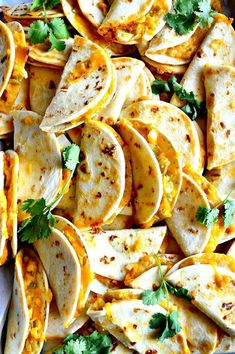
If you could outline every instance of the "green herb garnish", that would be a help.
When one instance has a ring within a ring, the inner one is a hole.
[[[43,239],[48,238],[51,232],[51,227],[55,227],[55,218],[52,214],[51,211],[53,208],[63,196],[71,180],[76,169],[76,167],[79,162],[79,157],[80,149],[76,144],[72,144],[65,148],[62,154],[63,160],[63,168],[71,170],[71,174],[63,187],[61,191],[53,202],[47,205],[45,199],[41,198],[37,200],[32,199],[28,199],[23,202],[21,209],[25,211],[32,216],[24,220],[21,226],[18,231],[19,236],[21,240],[26,242],[31,243],[39,239]]]
[[[149,327],[152,329],[158,329],[159,331],[159,335],[158,340],[161,342],[168,338],[174,337],[176,334],[180,332],[182,328],[178,320],[179,314],[177,311],[172,311],[172,312],[165,315],[161,313],[157,313],[152,316],[152,318],[149,323]]]
[[[59,5],[60,4],[60,0],[33,0],[33,2],[31,6],[31,11],[36,10],[40,8],[46,9],[50,9],[55,7]]]

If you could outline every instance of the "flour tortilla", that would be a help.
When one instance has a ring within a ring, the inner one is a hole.
[[[188,91],[193,91],[195,97],[201,101],[205,101],[205,92],[204,83],[202,77],[204,65],[208,63],[212,64],[225,65],[234,65],[235,59],[235,54],[234,50],[235,42],[235,35],[234,30],[226,17],[222,15],[218,15],[218,18],[215,22],[202,43],[195,56],[191,62],[187,70],[180,83]],[[171,103],[178,106],[182,106],[183,102],[175,95],[172,96]]]
[[[87,229],[104,224],[115,214],[119,207],[124,193],[125,185],[125,160],[123,151],[119,142],[120,138],[112,128],[105,124],[94,120],[90,120],[83,126],[80,148],[84,158],[80,163],[77,170],[76,193],[76,209],[74,213],[74,223],[80,229]]]
[[[102,228],[104,230],[117,230],[127,229],[131,228],[134,224],[134,220],[132,215],[126,215],[118,214],[112,221],[111,223],[103,225]]]
[[[127,46],[115,43],[110,44],[105,41],[103,37],[98,34],[96,29],[88,20],[82,13],[78,5],[77,0],[61,0],[62,7],[65,15],[68,20],[71,24],[77,31],[82,36],[94,42],[107,50],[110,55],[118,55],[123,56],[132,53],[134,49],[134,46]]]
[[[23,27],[17,22],[11,22],[6,25],[11,30],[13,37],[15,48],[15,59],[13,69],[9,80],[6,87],[1,96],[0,101],[0,111],[6,114],[10,113],[13,107],[20,90],[21,84],[26,74],[25,70],[25,66],[27,59],[28,49],[26,43],[25,35]]]
[[[8,254],[7,242],[8,237],[7,220],[7,201],[5,192],[4,187],[4,153],[2,150],[0,153],[0,203],[1,211],[2,211],[0,215],[0,265],[2,265],[7,262]]]
[[[133,58],[125,57],[115,58],[111,60],[115,68],[117,79],[116,89],[114,94],[109,104],[105,106],[103,110],[100,113],[98,119],[107,123],[108,124],[112,125],[116,123],[120,115],[122,108],[127,97],[129,92],[133,90],[134,86],[138,84],[137,79],[144,67],[144,63],[141,61]]]
[[[233,241],[229,248],[227,252],[227,254],[233,257],[234,259],[235,257],[235,241]]]
[[[49,290],[46,275],[39,259],[32,249],[22,248],[20,252],[16,255],[15,272],[13,290],[8,319],[6,343],[4,353],[7,354],[11,354],[17,351],[17,353],[22,354],[30,348],[35,354],[39,354],[43,346],[48,319],[49,309]],[[38,333],[36,338],[34,333]]]
[[[151,40],[155,34],[159,32],[165,24],[164,17],[169,10],[172,4],[172,0],[165,0],[160,3],[154,0],[136,0],[131,2],[127,2],[124,0],[114,0],[107,15],[101,25],[98,29],[98,33],[102,35],[108,42],[116,42],[124,44],[133,44],[143,41],[141,40],[147,41]]]
[[[123,289],[125,290],[108,291],[103,297],[103,301],[99,306],[99,299],[88,309],[88,314],[97,325],[101,326],[115,337],[127,347],[140,353],[144,353],[154,351],[164,354],[168,354],[172,353],[179,354],[185,354],[189,352],[184,332],[182,331],[173,337],[165,339],[163,343],[158,341],[156,335],[156,331],[149,328],[149,322],[153,314],[158,313],[166,314],[166,310],[158,304],[150,306],[144,305],[140,298],[141,290],[137,290]]]
[[[105,50],[89,40],[76,36],[74,42],[73,50],[63,72],[60,82],[55,95],[46,111],[42,122],[40,126],[43,131],[59,131],[69,129],[84,122],[85,118],[89,118],[98,114],[103,109],[104,105],[109,103],[114,92],[116,83],[113,65]]]
[[[188,65],[187,64],[181,65],[174,65],[164,64],[158,63],[152,60],[146,56],[141,56],[142,60],[146,63],[149,68],[150,66],[151,71],[154,73],[162,75],[183,75],[186,71],[188,67]]]
[[[160,168],[157,160],[153,152],[146,141],[138,132],[138,131],[129,124],[127,120],[122,119],[118,124],[118,130],[123,139],[130,149],[132,169],[133,179],[134,198],[135,216],[134,214],[136,225],[141,225],[149,222],[157,212],[159,208],[163,193],[162,178]]]
[[[207,244],[209,240],[211,232],[211,228],[206,227],[206,226],[199,223],[196,219],[196,212],[198,207],[201,206],[208,208],[210,208],[210,206],[206,195],[203,191],[194,181],[194,180],[185,174],[183,174],[183,178],[181,190],[177,201],[174,208],[172,217],[165,220],[172,234],[186,256],[202,252]]]
[[[30,106],[32,110],[40,115],[44,115],[46,110],[55,94],[57,87],[61,77],[62,72],[61,70],[57,70],[34,66],[30,65],[29,80],[29,88],[30,102]]]
[[[151,89],[151,85],[154,80],[154,78],[150,83],[149,75],[152,75],[151,72],[147,71],[148,70],[145,66],[144,68],[145,69],[141,71],[137,79],[135,84],[129,92],[124,103],[123,108],[127,107],[131,104],[144,99],[152,99],[153,97],[152,91]]]
[[[234,133],[235,125],[234,121],[235,111],[234,99],[235,91],[235,86],[234,82],[235,76],[235,68],[231,66],[213,65],[207,64],[204,69],[206,97],[208,117],[207,124],[207,169],[210,170],[214,168],[218,168],[235,160],[234,145],[234,141],[235,137]]]
[[[5,135],[13,132],[13,120],[11,115],[7,115],[2,113],[0,113],[0,135],[1,137]]]
[[[96,28],[100,26],[104,19],[107,14],[109,6],[108,7],[107,1],[103,0],[89,0],[85,2],[82,0],[78,0],[78,4],[83,14],[92,25]]]
[[[180,268],[174,271],[172,268],[166,278],[171,284],[182,287],[187,288],[192,298],[192,303],[214,321],[227,333],[231,335],[235,335],[234,308],[235,291],[234,286],[235,275],[234,271],[235,267],[235,262],[233,258],[225,255],[223,258],[229,257],[228,262],[231,262],[231,267],[225,267],[216,263],[216,254],[213,261],[213,253],[211,256],[211,261],[206,262],[207,253],[206,255],[205,253],[203,262],[201,263],[199,258],[194,265],[183,265],[181,260]]]
[[[139,119],[152,124],[171,141],[175,149],[179,153],[179,157],[183,166],[190,165],[196,170],[201,169],[200,156],[200,143],[196,129],[193,123],[187,115],[179,109],[170,104],[163,101],[149,100],[142,101],[133,104],[121,111],[121,116],[130,119]]]
[[[26,111],[16,111],[13,113],[14,125],[14,150],[18,153],[20,166],[19,169],[19,176],[18,199],[21,202],[29,198],[38,199],[44,197],[48,204],[54,200],[60,188],[62,179],[62,165],[60,149],[54,134],[49,134],[42,131],[39,127],[42,118],[34,112]]]
[[[160,63],[170,65],[182,65],[187,64],[191,61],[204,38],[209,28],[202,29],[197,25],[194,30],[185,35],[181,36],[176,34],[175,30],[168,28],[167,26],[163,37],[159,39],[158,34],[151,42],[148,48],[145,52],[145,56],[154,61]],[[173,31],[173,36],[171,35]]]
[[[0,41],[1,39],[0,46],[0,98],[6,88],[13,70],[15,58],[15,50],[14,39],[12,33],[6,24],[4,24],[1,20],[0,23]]]
[[[157,253],[163,241],[166,231],[166,227],[162,226],[146,229],[134,229],[118,230],[106,231],[98,230],[82,232],[87,246],[90,257],[92,268],[95,273],[116,280],[123,280],[126,272],[125,267],[132,262],[138,262],[144,255]]]
[[[179,194],[181,186],[182,180],[182,170],[180,160],[178,154],[174,148],[173,145],[169,139],[152,125],[136,119],[131,119],[130,123],[132,124],[132,127],[136,129],[145,139],[148,143],[155,155],[158,161],[160,168],[162,177],[163,193],[162,198],[158,212],[153,216],[154,222],[159,221],[168,217],[172,216],[172,210],[175,204]]]
[[[19,92],[14,103],[13,110],[25,110],[29,109],[29,79],[24,77],[21,83],[20,87]],[[29,74],[27,73],[29,72],[25,71],[25,76]]]

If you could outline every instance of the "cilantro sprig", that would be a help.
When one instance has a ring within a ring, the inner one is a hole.
[[[177,288],[168,283],[164,278],[160,260],[158,256],[156,257],[158,264],[158,268],[160,276],[160,285],[156,291],[146,290],[142,292],[141,297],[143,303],[148,306],[153,305],[159,302],[166,297],[167,303],[167,307],[168,309],[166,315],[159,313],[153,315],[151,320],[149,324],[150,328],[154,329],[158,329],[159,338],[158,339],[161,343],[164,339],[175,336],[179,332],[181,331],[181,327],[178,318],[179,315],[177,311],[169,312],[169,293],[182,297],[190,301],[193,299],[188,292],[188,290],[184,288]]]
[[[168,13],[165,17],[166,22],[170,27],[174,29],[177,34],[182,35],[186,34],[195,28],[198,23],[201,28],[207,27],[213,20],[213,16],[218,12],[213,10],[212,11],[210,0],[175,0],[174,4],[174,8],[175,12],[173,13]]]
[[[223,201],[213,208],[208,208],[200,206],[199,206],[196,212],[196,219],[199,223],[204,225],[207,227],[211,227],[215,224],[214,223],[218,221],[219,214],[220,212],[219,207],[222,206],[222,218],[224,223],[224,227],[226,228],[231,224],[233,215],[235,214],[235,200],[233,200],[229,199],[230,195],[235,191],[233,189],[226,197]]]
[[[46,9],[50,9],[55,7],[59,5],[60,4],[60,0],[33,0],[33,2],[31,6],[31,11],[36,10],[40,8]]]
[[[55,49],[59,51],[63,51],[65,49],[66,45],[63,39],[66,39],[70,37],[70,35],[66,26],[63,19],[59,18],[54,18],[50,21],[43,22],[42,20],[37,20],[32,23],[29,29],[28,35],[29,39],[32,44],[38,44],[43,43],[47,40],[50,44],[48,49],[51,50]]]
[[[71,173],[68,179],[64,185],[62,189],[54,201],[47,206],[45,199],[41,198],[37,200],[32,199],[28,199],[23,202],[21,209],[25,211],[32,216],[24,220],[21,226],[18,231],[19,236],[21,240],[25,242],[32,243],[39,239],[43,239],[48,238],[51,232],[51,227],[54,227],[56,222],[55,218],[52,214],[51,211],[53,208],[63,196],[72,178],[77,166],[79,162],[79,155],[80,151],[79,147],[75,144],[71,144],[64,149],[62,154],[63,162],[63,169],[69,169]]]
[[[178,83],[176,78],[173,76],[166,82],[162,80],[154,80],[151,86],[153,94],[160,94],[160,93],[173,91],[182,101],[185,101],[185,105],[181,107],[180,107],[182,111],[188,115],[191,120],[195,120],[199,115],[203,114],[205,109],[204,104],[197,99],[196,99],[194,94],[191,90],[191,92],[186,91],[186,90],[183,86]]]
[[[112,343],[111,339],[109,335],[100,333],[95,330],[91,335],[87,335],[72,334],[65,337],[63,344],[60,348],[53,350],[53,354],[104,354],[109,354]]]

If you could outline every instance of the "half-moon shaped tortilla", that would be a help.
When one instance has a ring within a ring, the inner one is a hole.
[[[22,248],[20,252],[16,255],[15,272],[13,290],[9,313],[7,328],[7,334],[4,354],[10,354],[14,353],[21,354],[30,352],[31,353],[40,354],[45,338],[46,329],[48,320],[50,296],[46,274],[38,257],[33,250],[26,248]]]
[[[2,150],[0,153],[0,206],[1,210],[0,217],[0,265],[2,265],[6,263],[8,256],[8,249],[7,245],[8,241],[7,216],[7,201],[5,192],[4,187],[4,153]]]
[[[142,59],[151,70],[154,74],[165,75],[184,75],[188,67],[188,65],[187,64],[181,65],[174,65],[164,64],[158,63],[145,56],[141,56]]]
[[[173,210],[173,214],[171,218],[166,219],[166,222],[173,236],[176,240],[179,245],[186,256],[202,252],[207,244],[211,233],[211,229],[199,223],[196,219],[196,211],[199,206],[210,208],[210,204],[209,203],[206,195],[200,187],[195,183],[193,179],[185,174],[183,174],[182,186],[177,201]]]
[[[182,79],[180,83],[188,92],[192,91],[197,99],[201,101],[205,101],[205,91],[204,82],[202,78],[204,65],[208,63],[212,64],[225,65],[234,65],[235,59],[235,54],[234,50],[235,42],[235,33],[233,28],[227,18],[223,15],[218,15],[217,19],[208,33],[197,52],[190,64]],[[171,103],[177,106],[182,106],[183,102],[175,95],[172,96]]]
[[[144,256],[150,254],[156,254],[158,251],[163,241],[166,231],[166,226],[153,227],[149,229],[137,229],[115,230],[106,231],[98,230],[82,232],[87,246],[93,271],[97,274],[116,280],[123,280],[125,276],[126,271],[125,267],[130,263],[137,262]]]
[[[72,52],[63,72],[61,79],[55,95],[46,111],[42,122],[40,128],[45,131],[51,131],[56,132],[69,129],[84,122],[85,119],[93,117],[103,110],[104,106],[109,103],[115,90],[116,83],[115,70],[111,61],[106,51],[94,43],[81,37],[76,36],[74,42]]]
[[[36,199],[44,197],[47,203],[52,202],[57,194],[61,185],[62,177],[62,165],[60,147],[54,134],[43,132],[39,127],[42,118],[36,113],[28,111],[16,111],[13,113],[14,125],[14,148],[19,157],[19,176],[18,199],[22,202],[30,197]]]
[[[142,225],[148,223],[158,211],[162,199],[163,191],[162,178],[160,168],[157,160],[153,152],[146,141],[136,129],[132,127],[130,123],[126,120],[122,119],[118,124],[118,130],[123,139],[128,146],[130,151],[131,157],[132,172],[133,178],[134,200],[135,213],[134,214],[135,221],[137,225]]]
[[[193,123],[187,115],[179,109],[170,104],[163,101],[149,100],[145,100],[133,104],[121,111],[121,116],[131,120],[133,118],[142,120],[153,125],[171,141],[175,149],[179,154],[182,166],[189,165],[196,170],[201,169],[201,164],[200,143],[196,129]]]
[[[123,151],[119,142],[120,138],[116,132],[110,127],[104,123],[93,120],[86,122],[82,130],[80,147],[83,158],[79,165],[77,170],[76,191],[76,207],[74,213],[74,223],[80,229],[87,229],[99,226],[106,223],[118,210],[124,194],[125,186],[125,160]]]
[[[6,87],[1,96],[0,101],[0,111],[6,114],[10,113],[13,107],[20,90],[21,84],[25,76],[25,66],[27,59],[28,52],[28,48],[26,42],[24,30],[22,26],[17,22],[11,22],[7,24],[7,25],[11,31],[13,36],[15,48],[15,59],[13,69],[9,80]]]
[[[103,0],[86,0],[85,2],[82,0],[78,0],[78,4],[80,8],[81,11],[88,21],[96,28],[100,26],[104,19],[107,14],[109,7],[107,1]]]
[[[234,119],[235,115],[235,107],[234,103],[235,89],[235,68],[231,66],[227,66],[207,64],[204,68],[204,76],[206,93],[207,115],[207,169],[210,170],[214,168],[218,168],[235,160],[235,123]]]
[[[102,35],[107,42],[115,42],[125,44],[134,44],[143,41],[148,41],[152,39],[154,35],[160,31],[165,24],[164,17],[169,10],[172,4],[172,0],[164,0],[160,3],[155,0],[136,0],[129,2],[122,0],[114,0],[107,15],[101,25],[98,29],[98,33]]]
[[[14,65],[15,57],[15,48],[13,35],[11,31],[8,26],[1,21],[0,22],[0,36],[1,40],[0,55],[0,98],[6,88],[12,73]]]
[[[231,262],[233,262],[232,268],[229,269],[211,262],[201,264],[199,258],[196,264],[183,267],[182,262],[180,268],[175,271],[171,270],[169,275],[166,275],[166,279],[173,285],[186,288],[192,297],[192,303],[214,321],[226,332],[231,335],[235,336],[235,318],[234,314],[235,302],[235,288],[234,284],[235,280],[235,275],[234,271],[235,263],[234,258],[224,255],[224,257],[229,257]]]
[[[165,354],[185,354],[189,353],[185,335],[183,331],[179,332],[176,336],[165,339],[163,343],[157,340],[156,330],[150,329],[149,322],[154,314],[159,313],[166,314],[166,310],[158,304],[150,306],[144,305],[140,298],[141,290],[137,290],[123,289],[124,290],[108,291],[100,300],[99,296],[97,301],[88,308],[88,314],[95,323],[101,326],[115,337],[127,347],[140,353],[149,353],[154,352]]]

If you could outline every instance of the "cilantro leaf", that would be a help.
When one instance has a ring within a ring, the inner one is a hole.
[[[66,169],[74,170],[76,167],[79,161],[79,158],[80,150],[79,146],[75,144],[71,144],[65,148],[62,155],[63,159],[63,167]]]
[[[199,223],[204,225],[208,227],[212,227],[215,222],[218,221],[219,209],[217,208],[210,209],[205,207],[199,206],[196,212],[196,219]]]
[[[143,291],[143,292],[141,295],[142,302],[146,305],[152,305],[156,304],[156,303],[161,301],[165,296],[165,289],[162,287],[158,287],[160,288],[155,291],[147,290]]]
[[[32,44],[36,44],[43,43],[46,39],[48,37],[49,29],[47,24],[40,20],[35,20],[30,26],[28,33],[29,39]]]
[[[30,11],[36,10],[40,8],[44,8],[47,9],[55,7],[59,5],[60,4],[60,0],[33,0],[33,2],[30,9],[32,10]]]
[[[167,282],[166,281],[166,285],[168,290],[171,294],[177,295],[176,296],[184,298],[190,301],[192,300],[192,298],[188,291],[188,289],[181,287],[177,288],[174,286],[173,286]]]
[[[201,28],[207,27],[213,20],[213,16],[218,12],[212,10],[210,0],[190,0],[192,1],[184,0],[175,0],[174,4],[174,8],[175,12],[173,13],[168,13],[165,17],[166,22],[170,27],[174,29],[177,34],[182,35],[186,34],[195,28],[198,23]]]
[[[233,200],[227,200],[229,199],[225,200],[223,207],[222,216],[224,223],[225,228],[226,228],[231,224],[233,215],[235,214],[235,201]]]
[[[158,340],[161,342],[168,338],[173,337],[178,333],[180,332],[182,328],[180,324],[178,319],[179,315],[177,311],[172,311],[174,312],[168,313],[165,315],[161,313],[154,314],[151,319],[149,323],[149,327],[152,329],[158,329],[159,331],[159,335]]]
[[[60,40],[57,39],[54,35],[52,31],[50,29],[49,40],[51,44],[51,45],[49,49],[50,50],[51,50],[55,49],[59,51],[63,51],[64,50],[66,46],[64,41]]]
[[[25,200],[22,204],[21,210],[25,211],[31,215],[30,217],[24,220],[18,231],[19,236],[21,240],[25,242],[32,243],[39,239],[48,238],[51,233],[51,227],[54,227],[56,222],[55,218],[52,214],[51,211],[54,205],[61,199],[65,192],[72,178],[77,165],[79,161],[79,155],[80,149],[76,144],[72,144],[65,148],[62,153],[63,160],[63,164],[66,168],[71,170],[72,172],[69,177],[62,189],[56,198],[51,204],[47,205],[45,199],[41,198],[37,200],[31,199]]]
[[[59,18],[53,18],[48,24],[49,27],[52,31],[54,35],[57,39],[66,39],[70,37],[69,31],[68,30],[63,19]]]
[[[156,80],[158,79],[154,80],[151,86],[152,90],[153,93],[155,94],[159,94],[165,92],[170,92],[170,87],[168,83],[162,80]]]
[[[53,354],[105,354],[109,354],[112,343],[110,336],[105,334],[102,334],[96,331],[95,331],[90,335],[84,336],[77,334],[68,335],[64,340],[63,346],[53,351]]]

